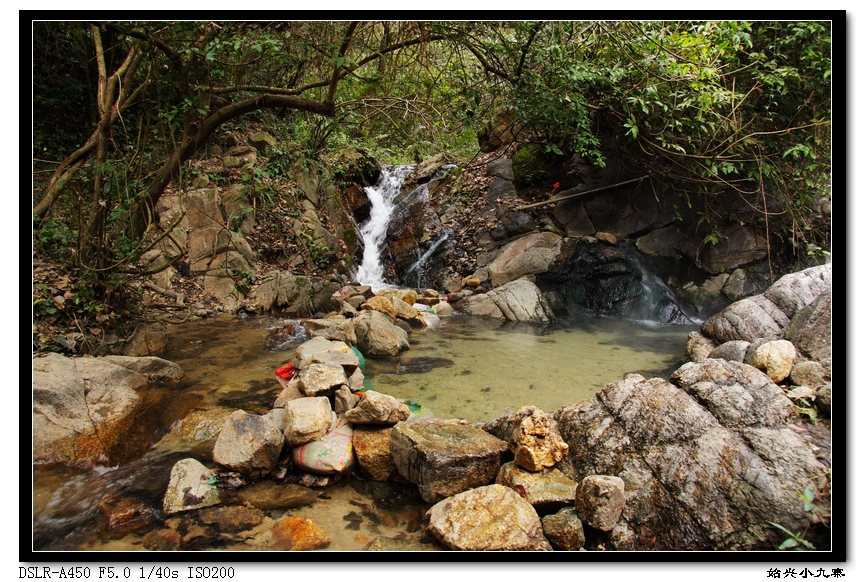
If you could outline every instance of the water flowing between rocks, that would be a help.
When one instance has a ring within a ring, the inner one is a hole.
[[[397,358],[370,360],[364,373],[375,390],[420,403],[426,417],[461,418],[477,423],[494,419],[507,408],[534,405],[548,411],[589,398],[604,385],[634,371],[649,376],[666,375],[681,362],[686,338],[693,327],[646,325],[619,319],[574,317],[550,326],[518,325],[465,316],[443,317],[441,329],[415,330],[411,336],[411,349]],[[264,413],[281,390],[272,371],[287,361],[292,351],[265,349],[268,337],[291,320],[272,317],[222,317],[189,322],[173,329],[168,351],[161,356],[182,366],[187,376],[180,388],[159,391],[147,420],[153,447],[146,455],[119,466],[82,471],[66,468],[34,468],[34,537],[36,550],[143,550],[146,535],[165,526],[159,522],[163,495],[173,463],[190,456],[210,465],[209,451],[172,446],[170,440],[157,444],[173,424],[194,410],[221,407]],[[274,520],[288,513],[311,519],[332,539],[329,550],[360,550],[378,536],[420,542],[422,514],[430,507],[421,500],[414,485],[369,481],[353,475],[329,487],[310,490],[315,502],[304,507],[265,511]],[[128,534],[108,531],[100,504],[121,495],[153,508],[154,523]],[[190,516],[170,516],[188,539],[182,549],[258,550],[255,538],[226,541],[204,527],[198,538]]]

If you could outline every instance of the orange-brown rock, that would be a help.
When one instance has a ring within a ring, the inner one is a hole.
[[[309,519],[296,516],[289,516],[274,524],[271,530],[272,536],[272,549],[282,551],[305,551],[326,548],[331,542],[329,536]]]

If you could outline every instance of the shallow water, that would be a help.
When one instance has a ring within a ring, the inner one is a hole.
[[[440,329],[415,330],[410,337],[411,349],[397,358],[369,360],[365,372],[373,389],[419,403],[427,416],[483,422],[497,418],[505,409],[533,405],[551,413],[560,407],[592,397],[601,387],[632,372],[665,377],[681,362],[687,335],[693,327],[666,327],[605,318],[572,318],[551,326],[503,323],[465,316],[443,317]],[[262,413],[268,410],[281,389],[272,371],[290,359],[291,349],[301,338],[267,342],[273,330],[293,321],[285,318],[257,317],[245,319],[225,317],[189,322],[173,329],[167,351],[161,356],[182,366],[187,376],[182,385],[174,389],[155,389],[144,397],[151,407],[138,432],[154,444],[178,421],[194,409],[220,406]],[[34,469],[34,550],[143,550],[143,535],[164,526],[158,522],[125,535],[107,532],[98,504],[117,496],[132,497],[150,505],[158,517],[171,466],[179,459],[192,456],[209,465],[210,460],[199,452],[153,450],[117,467],[81,471],[66,468]],[[421,539],[420,519],[427,508],[412,485],[372,482],[351,475],[335,485],[314,490],[318,500],[310,507],[265,512],[272,521],[289,514],[310,518],[331,537],[330,550],[359,550],[379,535],[418,543]],[[233,550],[262,549],[252,540],[216,540],[192,548]]]

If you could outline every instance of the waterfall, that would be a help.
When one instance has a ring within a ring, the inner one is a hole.
[[[383,166],[379,184],[373,187],[365,187],[371,204],[370,218],[360,227],[364,250],[362,262],[355,277],[359,283],[372,287],[374,292],[389,285],[384,279],[384,268],[381,261],[381,253],[393,207],[393,200],[400,191],[406,176],[411,172],[413,166],[407,165]]]
[[[629,263],[640,272],[642,291],[629,305],[625,316],[635,320],[678,325],[693,325],[698,322],[684,313],[677,301],[675,294],[665,282],[645,265],[640,253],[626,243],[620,245]]]
[[[405,278],[407,283],[410,279],[416,279],[411,286],[418,288],[424,287],[423,276],[423,267],[427,261],[448,238],[453,232],[449,230],[445,230],[438,239],[434,241],[427,251],[422,254],[419,259],[408,268],[405,273]]]

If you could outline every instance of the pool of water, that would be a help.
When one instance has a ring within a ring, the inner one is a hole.
[[[443,318],[439,329],[415,330],[410,337],[411,349],[396,358],[369,360],[365,372],[373,389],[423,405],[427,416],[483,422],[497,418],[505,409],[533,405],[550,412],[593,396],[601,387],[632,372],[665,377],[682,362],[687,335],[694,327],[666,327],[607,318],[571,318],[549,326],[504,323],[466,316]],[[217,407],[239,408],[260,414],[268,410],[281,389],[272,371],[286,362],[302,337],[291,336],[275,342],[273,332],[294,320],[269,317],[222,317],[189,322],[172,329],[168,348],[162,357],[180,364],[187,375],[182,385],[173,389],[156,389],[144,399],[151,407],[140,433],[155,444],[173,424],[194,409]],[[45,550],[144,550],[144,536],[165,526],[161,521],[127,534],[107,531],[98,505],[119,495],[148,503],[158,515],[171,468],[178,459],[193,456],[208,465],[209,459],[199,451],[153,450],[119,466],[84,471],[65,468],[35,468],[33,474],[34,549]],[[419,522],[427,508],[412,485],[371,482],[351,475],[338,484],[315,490],[316,502],[303,508],[265,512],[271,522],[289,513],[311,519],[332,538],[330,550],[359,550],[380,535],[419,545],[422,533]],[[209,538],[183,549],[262,550],[255,538],[239,539]]]

